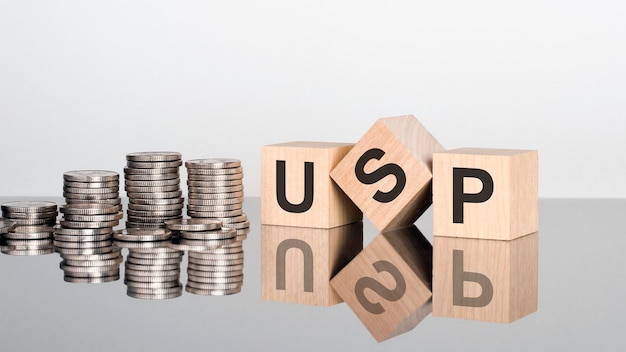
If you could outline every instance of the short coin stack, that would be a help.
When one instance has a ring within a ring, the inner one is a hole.
[[[190,219],[173,220],[166,222],[167,228],[172,230],[174,235],[171,247],[187,250],[189,255],[187,271],[188,275],[188,280],[185,288],[187,292],[202,295],[225,295],[239,293],[243,284],[243,257],[242,242],[237,240],[236,229],[222,227],[221,221],[208,219]]]
[[[208,159],[193,159],[185,162],[188,175],[188,198],[187,215],[193,218],[204,218],[221,220],[225,227],[233,228],[237,231],[238,239],[244,240],[249,232],[250,224],[243,210],[244,193],[243,188],[243,170],[240,160],[225,158],[212,158]]]
[[[41,255],[53,253],[52,226],[56,223],[57,215],[57,204],[53,202],[43,201],[15,201],[1,204],[2,216],[9,221],[14,223],[14,227],[9,227],[10,230],[3,234],[0,243],[1,252],[6,254],[27,256],[34,255]]]
[[[54,227],[54,247],[63,259],[59,266],[64,272],[64,280],[73,283],[95,283],[115,281],[119,279],[119,266],[122,260],[121,251],[113,246],[112,236],[114,227],[118,225],[123,215],[119,190],[119,176],[117,172],[102,170],[77,170],[64,173],[64,196],[67,203],[59,208],[63,215],[60,224]]]
[[[172,231],[165,229],[159,229],[131,228],[114,232],[115,244],[120,247],[127,248],[129,252],[125,264],[125,283],[127,287],[127,295],[134,298],[152,300],[171,299],[182,295],[182,285],[180,281],[180,265],[184,252],[165,247],[172,235]]]
[[[126,154],[127,165],[124,169],[125,179],[125,188],[129,200],[126,228],[164,228],[164,220],[181,218],[184,200],[180,186],[179,168],[182,164],[181,154],[176,152],[139,152]]]

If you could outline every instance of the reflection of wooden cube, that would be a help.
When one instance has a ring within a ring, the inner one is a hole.
[[[464,148],[435,154],[433,158],[433,230],[435,236],[441,236],[509,240],[538,231],[538,151]]]
[[[536,311],[538,296],[538,234],[534,233],[510,241],[441,237],[435,236],[433,244],[434,251],[433,266],[433,315],[437,316],[508,323]]]
[[[348,154],[331,172],[331,176],[344,191],[379,230],[408,226],[414,223],[417,219],[431,204],[432,153],[445,150],[413,115],[379,119],[366,133]]]
[[[317,142],[291,142],[266,146],[262,147],[261,176],[261,222],[265,224],[322,228],[329,228],[357,222],[362,220],[362,213],[334,182],[329,176],[330,172],[336,165],[352,148],[354,144]]]
[[[330,279],[361,251],[363,246],[363,222],[359,222],[330,229],[324,229],[262,225],[261,240],[262,299],[270,301],[274,301],[325,306],[329,306],[342,302],[341,298],[330,285]]]
[[[401,228],[380,234],[355,258],[330,281],[337,292],[346,302],[374,337],[379,342],[413,329],[432,310],[431,299],[432,246],[416,227]]]

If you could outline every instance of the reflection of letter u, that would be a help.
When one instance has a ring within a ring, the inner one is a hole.
[[[288,239],[281,242],[278,246],[276,254],[276,290],[286,290],[286,255],[288,250],[292,248],[298,248],[303,254],[303,262],[304,292],[313,292],[313,252],[308,243],[298,239]]]
[[[314,189],[314,183],[313,181],[314,171],[313,162],[304,162],[304,189],[305,193],[302,202],[298,204],[294,204],[288,201],[286,197],[286,168],[284,160],[276,160],[276,194],[278,203],[283,210],[293,213],[302,213],[308,211],[311,207],[313,203]]]

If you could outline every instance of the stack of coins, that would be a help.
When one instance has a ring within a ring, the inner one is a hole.
[[[181,218],[184,201],[180,187],[180,181],[179,168],[182,164],[181,154],[176,152],[139,152],[126,154],[127,165],[124,169],[125,177],[125,188],[129,200],[126,228],[164,228],[164,220]]]
[[[242,241],[237,240],[236,230],[223,227],[221,221],[206,219],[184,219],[165,222],[167,227],[172,230],[175,236],[171,246],[181,249],[189,250],[189,255],[187,271],[188,279],[185,290],[191,293],[201,295],[221,295],[234,294],[240,292],[243,285],[243,259]]]
[[[58,213],[56,203],[45,201],[16,201],[5,203],[1,205],[2,213],[2,217],[11,221],[16,225],[11,230],[1,236],[0,249],[5,254],[26,256],[37,255],[43,255],[53,253],[52,226],[55,225]]]
[[[134,298],[152,300],[171,299],[182,295],[182,285],[180,281],[180,264],[184,255],[183,251],[175,250],[165,247],[172,235],[172,231],[165,229],[158,229],[131,228],[114,232],[115,244],[120,247],[127,248],[129,252],[125,265],[125,283],[127,287],[127,295]]]
[[[59,208],[63,215],[60,224],[54,227],[54,249],[61,254],[63,260],[60,264],[60,268],[64,271],[64,281],[74,283],[97,283],[115,281],[119,279],[119,267],[122,260],[120,249],[113,247],[113,228],[118,225],[123,215],[121,200],[119,196],[119,176],[117,172],[102,170],[77,170],[64,173],[64,196],[67,203]]]
[[[222,221],[224,226],[236,229],[239,240],[244,240],[249,232],[250,224],[242,208],[244,199],[243,184],[243,169],[239,160],[224,158],[215,158],[211,159],[193,159],[185,162],[188,175],[188,198],[187,215],[193,218],[201,218],[216,219]]]

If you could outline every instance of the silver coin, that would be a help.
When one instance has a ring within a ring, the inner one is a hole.
[[[202,272],[213,273],[229,273],[238,271],[243,270],[244,266],[243,264],[229,265],[201,265],[193,264],[192,267],[187,266],[187,271],[194,270]],[[195,275],[202,276],[201,274],[197,274]]]
[[[111,246],[104,246],[106,247],[90,248],[68,248],[54,247],[54,250],[62,255],[62,256],[67,255],[85,255],[110,253],[117,247]]]
[[[190,187],[229,187],[243,185],[243,180],[241,179],[237,179],[239,180],[217,181],[200,181],[188,180],[186,184]]]
[[[191,193],[229,193],[243,191],[244,188],[243,185],[236,185],[234,186],[212,187],[188,187],[188,192]]]
[[[45,201],[12,201],[1,204],[0,209],[4,212],[20,212],[29,213],[52,212],[57,211],[57,204],[53,202]]]
[[[97,194],[85,194],[75,193],[63,192],[63,197],[65,197],[66,201],[71,200],[85,200],[89,201],[109,199],[114,199],[119,198],[119,193],[117,192]]]
[[[113,238],[113,234],[108,234],[88,236],[77,236],[57,234],[53,236],[56,241],[71,242],[97,242],[102,241],[109,240]]]
[[[65,228],[85,229],[104,228],[113,228],[119,224],[119,220],[112,221],[96,222],[85,222],[71,221],[61,220],[60,225]]]
[[[54,234],[66,235],[77,236],[88,236],[108,234],[112,233],[112,227],[104,228],[95,228],[91,229],[83,228],[69,228],[63,227],[59,225],[55,225],[57,226],[52,227]]]
[[[180,274],[178,273],[168,276],[142,276],[125,273],[125,279],[135,282],[154,283],[177,281],[176,282],[180,281]]]
[[[242,209],[237,209],[230,211],[216,211],[212,212],[204,211],[204,212],[188,210],[187,215],[193,218],[223,218],[234,217],[242,215],[243,213]]]
[[[126,180],[125,182],[125,186],[128,187],[159,187],[176,185],[180,185],[180,180],[179,178],[175,178],[173,179],[160,180],[148,181],[140,181]]]
[[[239,174],[243,174],[243,167],[239,167],[218,169],[210,169],[190,167],[186,165],[187,169],[187,175],[213,176],[228,175]]]
[[[152,265],[141,265],[129,263],[124,263],[125,267],[130,270],[145,271],[164,271],[175,270],[180,268],[180,264],[174,264]]]
[[[53,234],[52,232],[34,233],[23,233],[9,232],[3,235],[8,239],[21,240],[26,240],[45,239],[52,238]]]
[[[182,285],[179,280],[172,281],[154,282],[141,282],[130,280],[126,278],[123,282],[129,287],[143,289],[162,289],[169,288],[178,287]]]
[[[113,233],[114,239],[120,241],[143,242],[147,242],[162,241],[170,239],[172,235],[172,231],[165,229],[145,229],[131,228],[129,229],[118,230]]]
[[[190,199],[206,200],[221,199],[242,198],[244,195],[243,191],[238,191],[240,192],[220,193],[189,193],[188,196],[189,200]]]
[[[121,257],[119,258],[103,260],[81,260],[65,259],[61,262],[67,265],[71,266],[90,267],[103,267],[105,266],[110,267],[118,265],[122,262],[123,258]]]
[[[220,220],[221,221],[225,224],[230,224],[226,227],[233,227],[237,228],[235,225],[231,226],[231,224],[235,224],[244,222],[248,221],[247,215],[245,213],[241,215],[233,217],[221,217]]]
[[[151,181],[168,180],[177,180],[177,183],[180,182],[180,175],[177,168],[175,172],[168,173],[146,174],[125,174],[125,181],[148,181],[153,182]]]
[[[182,218],[182,215],[175,216],[162,216],[148,217],[144,217],[128,216],[127,221],[138,224],[143,224],[139,227],[149,224],[156,224],[160,227],[164,227],[165,221],[169,220],[173,220]]]
[[[160,169],[177,168],[182,165],[182,160],[177,160],[175,161],[151,162],[127,161],[127,167],[135,169]]]
[[[75,249],[90,249],[104,247],[111,247],[113,243],[111,240],[96,241],[88,242],[75,242],[63,241],[53,240],[54,247],[58,248]]]
[[[102,188],[75,188],[63,186],[63,191],[67,193],[78,194],[89,194],[87,195],[102,194],[119,192],[119,186]]]
[[[190,204],[186,207],[189,211],[202,212],[223,212],[234,211],[242,209],[242,203],[234,203],[236,204],[224,205],[194,205]]]
[[[123,218],[123,213],[118,212],[114,214],[92,215],[68,214],[64,214],[64,220],[68,221],[85,222],[106,222],[120,220]]]
[[[244,251],[238,252],[225,254],[221,253],[203,252],[205,253],[193,252],[189,252],[189,262],[197,264],[202,264],[201,261],[204,260],[235,260],[244,259]]]
[[[113,248],[110,252],[106,253],[94,254],[70,254],[62,253],[61,256],[63,259],[78,260],[106,260],[111,259],[122,258],[121,249],[119,248]]]
[[[18,250],[37,249],[47,249],[52,248],[52,239],[45,239],[25,240],[5,239],[3,244],[11,247]]]
[[[235,265],[244,264],[244,258],[236,259],[198,259],[189,257],[188,269],[189,268],[197,270],[202,270],[202,267],[207,266],[230,266]]]
[[[63,175],[64,180],[68,181],[77,182],[106,182],[119,180],[119,174],[116,172],[104,170],[76,170],[65,172]]]
[[[220,175],[200,175],[188,174],[187,179],[188,185],[190,181],[191,182],[229,182],[239,180],[240,182],[243,178],[243,174],[239,173],[240,174]]]
[[[230,271],[222,271],[224,272],[216,271],[203,271],[191,269],[187,269],[188,276],[199,278],[219,278],[243,275],[243,269],[241,269]],[[203,282],[200,280],[194,280],[197,281]]]
[[[204,159],[195,159],[184,162],[187,168],[191,168],[214,169],[237,168],[241,166],[241,162],[237,159],[227,158],[208,158]]]
[[[180,189],[180,185],[178,184],[174,184],[176,185],[158,186],[138,187],[126,186],[124,190],[128,193],[161,193],[166,192],[179,191]]]
[[[96,204],[67,204],[60,207],[60,212],[65,214],[88,215],[95,215],[116,214],[122,210],[122,205]]]
[[[156,248],[165,247],[169,244],[169,241],[163,240],[165,241],[145,241],[141,242],[137,241],[127,241],[115,240],[114,242],[115,246],[123,248],[134,249],[152,249]]]
[[[129,206],[130,208],[130,204],[141,205],[168,205],[183,204],[184,202],[184,198],[180,197],[176,197],[178,198],[152,199],[139,199],[135,198],[133,199],[129,199]]]
[[[127,291],[127,295],[132,298],[147,300],[160,300],[173,299],[181,296],[182,294],[182,290],[179,292],[175,292],[167,294],[168,293],[153,293],[147,294],[130,291]]]
[[[241,286],[241,282],[231,283],[201,283],[189,280],[188,279],[186,286],[187,287],[199,289],[210,290],[226,290],[233,289],[237,288]]]
[[[140,260],[146,259],[149,260],[171,260],[169,259],[181,261],[184,255],[183,252],[178,251],[169,253],[140,253],[133,249],[130,249],[127,258],[132,258]]]
[[[73,188],[110,188],[119,187],[119,180],[115,180],[117,181],[101,182],[80,182],[64,181],[63,185],[64,187]]]
[[[143,211],[128,209],[126,214],[130,217],[140,217],[138,218],[147,217],[174,217],[182,215],[182,209],[176,209],[164,211]]]
[[[7,233],[14,230],[16,226],[16,222],[11,220],[5,219],[0,219],[0,233]]]
[[[146,205],[130,203],[129,202],[128,207],[129,210],[148,212],[161,212],[165,211],[165,212],[169,211],[182,210],[185,204],[181,203],[168,205]]]
[[[64,276],[70,276],[76,278],[98,278],[112,276],[119,276],[120,272],[119,267],[101,267],[103,268],[95,267],[91,268],[75,267],[71,267],[67,266],[68,270],[61,268],[64,272]],[[75,269],[95,269],[93,270],[73,270]]]
[[[242,244],[240,241],[229,245],[224,246],[220,248],[207,251],[190,251],[188,256],[193,257],[202,258],[202,255],[207,254],[227,254],[238,253],[243,252]]]
[[[118,197],[117,198],[107,199],[94,199],[90,200],[78,199],[66,199],[66,203],[69,205],[82,204],[99,204],[116,205],[120,205],[121,203],[121,199],[122,198]]]
[[[42,219],[10,219],[16,223],[16,228],[24,226],[35,226],[44,225],[51,226],[56,224],[56,218],[46,218]]]
[[[191,251],[198,251],[209,250],[213,249],[220,248],[225,245],[235,242],[235,238],[230,239],[218,240],[188,240],[180,238],[172,238],[171,242],[167,244],[168,247],[173,249]]]
[[[204,277],[200,276],[188,275],[188,280],[195,283],[204,284],[226,284],[237,283],[241,284],[244,278],[242,273],[239,275],[235,275],[228,277]]]
[[[140,168],[124,167],[125,178],[129,175],[145,175],[166,174],[179,174],[179,167],[161,168]]]
[[[180,275],[180,267],[170,270],[161,270],[163,271],[155,270],[137,270],[129,269],[127,266],[125,269],[125,276],[132,276],[148,278],[148,277],[153,278],[159,278],[164,279],[176,275]]]
[[[127,263],[141,265],[146,265],[150,266],[155,265],[165,265],[176,264],[181,263],[183,257],[179,258],[163,259],[143,259],[131,257],[128,257],[126,261]]]
[[[165,222],[167,228],[171,230],[178,231],[207,231],[221,229],[222,225],[221,221],[217,221],[205,219],[179,219],[175,220],[169,220]]]
[[[191,197],[188,201],[188,205],[199,206],[222,206],[236,204],[243,204],[244,199],[242,198],[219,199],[191,199]]]
[[[235,229],[222,227],[222,228],[218,230],[206,231],[180,231],[179,236],[185,239],[194,240],[220,240],[233,238],[237,235]]]
[[[55,219],[58,215],[58,211],[50,212],[27,213],[25,212],[6,212],[2,212],[4,218],[13,220],[14,219],[23,219],[27,220],[32,219]]]
[[[130,198],[137,199],[155,199],[176,198],[180,198],[182,195],[182,191],[178,190],[179,191],[163,192],[144,193],[132,192],[127,192],[127,196]]]
[[[142,223],[130,221],[125,221],[126,228],[146,228],[150,229],[165,228],[165,224],[163,222],[153,223]]]
[[[86,284],[103,283],[116,281],[120,279],[119,272],[118,275],[107,276],[93,277],[76,277],[64,275],[64,281],[71,283]]]
[[[181,160],[182,158],[182,154],[178,152],[164,151],[156,151],[152,152],[136,152],[130,153],[126,155],[126,161],[145,162],[161,162]]]
[[[46,255],[54,253],[54,250],[50,248],[44,249],[28,249],[24,250],[16,249],[5,249],[3,246],[0,251],[4,254],[10,255],[13,256],[35,256]]]
[[[192,294],[198,295],[213,296],[220,296],[237,294],[241,292],[241,287],[233,288],[235,289],[221,290],[206,290],[194,288],[195,287],[186,286],[185,289],[188,292]]]

